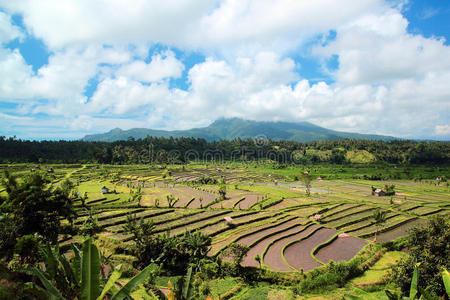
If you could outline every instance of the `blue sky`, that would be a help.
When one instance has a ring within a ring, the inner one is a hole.
[[[0,0],[0,134],[28,139],[76,139],[92,133],[104,132],[116,127],[126,129],[137,127],[164,129],[183,129],[205,126],[220,117],[239,117],[256,120],[275,121],[307,121],[332,129],[354,132],[385,134],[408,138],[450,140],[450,20],[450,2],[437,0],[423,1],[384,1],[380,0],[350,1],[319,0],[315,1],[223,0],[148,1],[139,3],[140,7],[130,8],[127,1],[117,1],[105,7],[103,1],[87,1],[27,0],[15,2]]]

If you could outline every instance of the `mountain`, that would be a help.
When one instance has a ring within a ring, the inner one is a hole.
[[[81,140],[86,141],[100,141],[111,142],[119,140],[126,140],[130,137],[137,139],[144,138],[148,136],[161,137],[186,137],[203,138],[208,141],[227,140],[238,138],[244,139],[262,136],[275,140],[287,140],[301,142],[307,142],[321,140],[333,140],[347,138],[353,139],[374,140],[383,140],[387,141],[397,139],[394,137],[377,135],[342,132],[332,130],[317,126],[307,122],[267,122],[253,121],[235,118],[217,120],[207,127],[182,130],[169,131],[140,128],[135,128],[127,130],[122,130],[118,128],[112,130],[106,133],[100,134],[87,135]]]

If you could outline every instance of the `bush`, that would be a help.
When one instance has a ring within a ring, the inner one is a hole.
[[[135,266],[140,268],[145,266],[152,261],[157,261],[162,264],[163,268],[170,271],[180,272],[184,272],[190,263],[196,264],[202,259],[206,257],[211,243],[211,237],[200,232],[196,232],[192,233],[187,231],[181,236],[171,236],[167,234],[154,234],[155,227],[152,222],[149,222],[142,219],[139,221],[134,217],[128,216],[124,231],[133,235],[134,244],[131,249],[131,253],[137,257],[137,261],[135,262]]]
[[[43,238],[36,234],[35,234],[33,235],[26,235],[21,237],[17,239],[17,242],[15,246],[15,253],[19,255],[20,264],[33,264],[38,261],[39,257],[40,240]]]
[[[347,262],[342,262],[336,263],[332,261],[323,268],[317,269],[312,270],[309,275],[308,278],[300,282],[298,286],[298,290],[303,293],[308,292],[319,292],[325,290],[330,290],[339,287],[343,287],[349,280],[358,276],[362,274],[364,269],[361,268],[362,258],[355,258]]]
[[[213,185],[218,183],[217,179],[212,177],[207,176],[203,176],[194,181],[194,183],[199,184],[205,185],[209,184]]]
[[[301,281],[298,287],[298,291],[301,293],[318,292],[326,290],[330,290],[338,287],[337,283],[340,279],[338,274],[332,273],[325,273],[317,276],[311,279],[307,279],[303,281]]]
[[[400,251],[407,247],[407,238],[403,237],[395,240],[386,242],[381,245],[385,248],[386,248],[387,251]]]
[[[413,229],[407,239],[406,245],[409,250],[410,255],[400,261],[398,265],[393,267],[390,274],[391,280],[399,284],[404,294],[408,293],[414,269],[416,263],[420,261],[420,273],[418,285],[423,288],[429,287],[429,291],[439,296],[445,294],[445,289],[442,281],[441,274],[442,268],[450,269],[450,266],[450,233],[450,222],[447,216],[436,216],[430,220],[428,226]]]

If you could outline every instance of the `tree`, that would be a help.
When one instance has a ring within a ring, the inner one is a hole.
[[[56,243],[58,236],[62,229],[61,218],[67,218],[71,224],[75,213],[73,206],[73,198],[70,196],[73,186],[69,181],[65,181],[58,187],[54,187],[49,181],[45,175],[41,173],[33,173],[24,177],[21,183],[12,175],[6,172],[3,184],[6,188],[7,196],[0,199],[0,211],[2,216],[0,219],[1,227],[5,227],[11,230],[9,234],[10,238],[17,239],[23,236],[36,233],[43,237],[45,241]],[[8,243],[12,241],[7,238],[6,241]],[[0,243],[4,247],[4,243]],[[0,248],[0,252],[4,253]]]
[[[260,269],[261,267],[261,262],[262,264],[261,257],[258,253],[254,258],[256,262],[257,261],[258,262]]]
[[[225,185],[221,185],[218,191],[220,196],[221,201],[222,200],[225,200],[226,198],[226,187]]]
[[[398,265],[393,267],[391,271],[391,279],[399,284],[402,290],[405,294],[408,292],[409,286],[416,263],[420,261],[420,275],[418,285],[423,289],[427,288],[432,293],[438,296],[446,295],[445,287],[442,281],[441,274],[443,269],[450,269],[450,249],[448,245],[450,244],[450,222],[448,217],[438,215],[434,217],[428,222],[427,226],[413,228],[408,237],[406,242],[406,246],[409,250],[409,256],[401,260]]]
[[[309,196],[310,196],[310,191],[311,187],[312,177],[309,173],[310,172],[306,172],[301,175],[301,180],[305,187],[306,195]]]
[[[170,194],[166,196],[167,201],[169,208],[175,207],[174,206],[179,200],[179,198],[175,198],[172,194]]]
[[[239,268],[241,263],[243,259],[247,254],[250,249],[248,246],[243,245],[236,243],[232,243],[223,251],[223,256],[231,256],[233,260],[234,269],[235,268]]]
[[[210,250],[212,239],[209,235],[205,234],[200,231],[196,231],[192,233],[186,230],[181,238],[180,248],[181,252],[186,254],[190,263],[197,265],[200,260],[205,258]]]
[[[384,186],[386,196],[391,196],[395,195],[395,185],[385,185],[385,188]]]
[[[197,264],[200,260],[205,258],[210,249],[211,241],[211,237],[200,232],[186,232],[181,236],[171,236],[167,233],[155,235],[155,225],[150,221],[146,221],[141,218],[139,222],[135,217],[129,216],[126,223],[123,227],[125,232],[133,235],[132,239],[134,244],[131,248],[131,252],[136,256],[137,260],[135,263],[136,267],[143,267],[147,265],[149,261],[156,261],[161,264],[165,269],[178,272],[185,271],[189,263]]]
[[[374,224],[376,225],[377,229],[375,235],[374,240],[376,243],[377,236],[379,232],[380,227],[386,222],[386,218],[387,212],[379,209],[378,209],[373,212],[372,217],[374,220]]]
[[[330,161],[337,164],[341,164],[345,162],[346,158],[345,154],[346,156],[345,150],[337,148],[333,149],[332,148],[331,158],[330,156]]]

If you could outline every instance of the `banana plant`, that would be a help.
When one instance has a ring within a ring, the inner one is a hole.
[[[117,266],[110,275],[106,283],[102,288],[100,282],[100,270],[101,266],[100,261],[99,252],[97,248],[93,243],[90,237],[83,242],[82,253],[73,243],[72,247],[74,254],[71,265],[64,256],[59,253],[59,249],[56,246],[54,251],[48,246],[42,251],[45,268],[45,273],[37,268],[33,267],[28,270],[28,273],[34,275],[41,281],[43,288],[34,286],[42,292],[44,292],[48,299],[63,300],[61,299],[72,298],[84,300],[102,300],[109,294],[111,300],[122,300],[130,297],[132,290],[147,279],[150,274],[158,268],[157,264],[152,263],[135,276],[119,289],[115,286],[122,274],[121,265]],[[67,293],[70,289],[72,292]],[[55,282],[56,286],[52,283]]]
[[[444,269],[442,273],[443,280],[446,291],[448,298],[450,298],[450,275],[448,271],[449,270]]]

